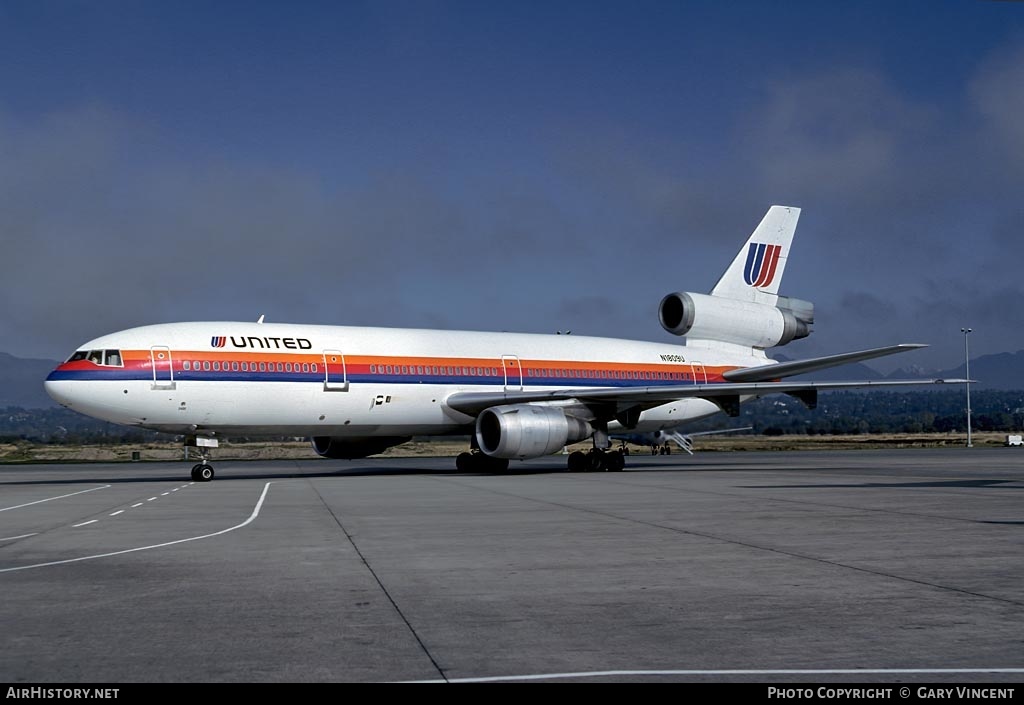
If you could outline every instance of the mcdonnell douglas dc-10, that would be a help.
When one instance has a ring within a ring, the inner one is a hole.
[[[215,476],[206,454],[225,435],[311,436],[313,449],[321,456],[338,459],[358,458],[381,452],[414,436],[471,435],[470,449],[456,458],[459,471],[502,471],[512,459],[538,458],[590,437],[593,449],[568,455],[569,471],[623,469],[624,455],[612,449],[609,434],[656,432],[720,412],[737,417],[741,402],[772,393],[788,394],[813,407],[819,390],[869,386],[872,382],[786,382],[787,377],[924,346],[899,345],[778,364],[764,350],[808,336],[813,319],[813,303],[778,295],[800,210],[773,205],[709,294],[676,292],[663,297],[658,311],[662,327],[680,338],[678,345],[581,336],[283,324],[230,322],[171,323],[134,328],[89,341],[49,375],[44,386],[51,397],[68,408],[112,422],[184,435],[186,446],[200,448],[202,462],[192,468],[192,479],[206,482]],[[936,383],[943,380],[885,381],[885,386]]]

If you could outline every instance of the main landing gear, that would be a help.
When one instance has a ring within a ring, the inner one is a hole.
[[[509,467],[509,460],[505,459],[492,457],[487,455],[478,449],[475,448],[470,451],[459,454],[456,459],[456,467],[459,472],[486,472],[495,473],[506,472]]]
[[[622,452],[615,450],[610,451],[595,448],[587,452],[575,451],[568,456],[568,472],[590,472],[611,471],[615,472],[622,471],[625,465],[625,458]]]
[[[570,454],[568,460],[568,472],[596,472],[605,471],[618,472],[623,470],[625,465],[625,447],[618,450],[610,450],[611,443],[607,431],[607,425],[603,424],[595,429],[593,436],[593,449],[587,452],[577,451]]]
[[[193,466],[191,472],[191,479],[195,482],[208,482],[213,480],[214,476],[214,467],[208,463],[208,453],[207,449],[219,447],[218,439],[203,437],[191,436],[187,436],[185,440],[185,458],[188,459],[188,449],[191,447],[197,448],[199,452],[201,462]]]

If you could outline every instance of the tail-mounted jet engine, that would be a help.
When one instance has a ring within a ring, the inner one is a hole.
[[[676,292],[663,297],[659,307],[659,319],[663,328],[674,335],[733,343],[763,349],[787,344],[794,340],[806,337],[810,334],[813,321],[813,303],[792,298],[779,296],[777,305],[749,302],[709,295],[686,292]]]

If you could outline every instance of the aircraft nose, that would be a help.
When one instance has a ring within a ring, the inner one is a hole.
[[[66,407],[73,407],[73,402],[71,384],[68,380],[59,380],[53,379],[52,373],[44,383],[44,388],[47,394],[56,402]]]

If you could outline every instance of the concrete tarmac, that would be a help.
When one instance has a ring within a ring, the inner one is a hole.
[[[8,683],[498,680],[840,682],[1012,682],[1024,680],[1024,450],[1007,448],[836,452],[713,453],[664,457],[633,456],[623,473],[568,474],[561,457],[518,463],[503,475],[455,474],[453,458],[345,461],[215,462],[217,480],[194,485],[184,463],[0,466],[0,680]]]

